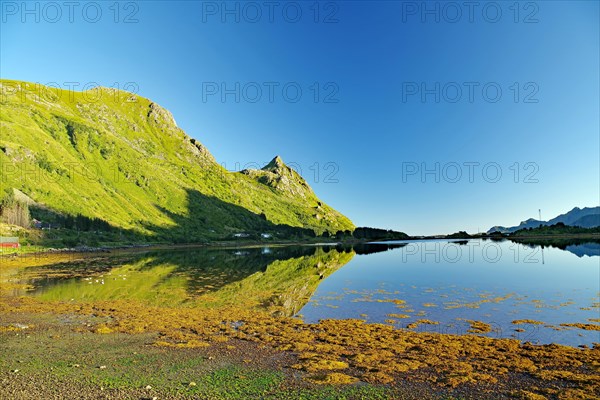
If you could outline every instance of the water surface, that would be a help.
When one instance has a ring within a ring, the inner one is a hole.
[[[472,320],[490,324],[491,332],[477,333],[492,337],[510,337],[535,343],[558,343],[575,346],[600,342],[600,332],[560,325],[567,323],[597,325],[600,317],[600,243],[587,241],[567,242],[522,243],[475,240],[431,241],[404,241],[354,246],[289,246],[238,248],[200,248],[78,258],[48,265],[17,269],[3,268],[2,282],[27,282],[30,286],[28,290],[14,288],[12,295],[29,295],[43,300],[82,301],[116,300],[123,299],[153,305],[200,308],[233,305],[264,310],[277,315],[299,316],[309,323],[330,318],[354,318],[393,325],[397,328],[458,334],[473,333]]]
[[[600,341],[600,332],[560,326],[565,323],[598,324],[600,279],[600,243],[585,243],[551,246],[480,240],[444,241],[415,241],[397,242],[405,246],[387,252],[355,257],[352,262],[336,272],[320,285],[308,304],[300,312],[306,321],[313,322],[327,318],[360,318],[372,322],[382,322],[404,327],[419,320],[429,320],[438,324],[419,324],[415,330],[464,334],[472,328],[469,320],[481,321],[491,325],[492,331],[485,335],[493,337],[511,337],[535,343],[558,343],[576,346]],[[539,323],[514,323],[520,320],[533,320]]]

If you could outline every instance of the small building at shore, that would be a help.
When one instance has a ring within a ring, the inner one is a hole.
[[[0,237],[0,248],[18,248],[20,247],[19,238],[17,237]]]

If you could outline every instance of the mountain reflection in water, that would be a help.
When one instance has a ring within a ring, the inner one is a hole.
[[[96,254],[70,261],[4,271],[2,281],[29,283],[31,290],[12,289],[12,294],[34,296],[42,300],[84,302],[108,300],[124,300],[171,307],[216,308],[232,306],[266,311],[274,315],[300,316],[308,323],[323,319],[359,318],[371,322],[392,324],[396,327],[450,333],[469,333],[470,321],[480,321],[491,326],[491,331],[483,334],[495,337],[512,337],[533,342],[578,345],[600,342],[598,331],[577,329],[572,324],[597,325],[600,302],[598,295],[600,242],[587,240],[472,240],[427,240],[348,244],[222,248],[191,248],[105,256]],[[432,321],[436,324],[418,324],[424,320]],[[540,321],[535,324],[514,321]]]
[[[355,246],[334,244],[329,246],[288,246],[225,248],[202,248],[147,252],[142,254],[124,254],[113,256],[88,258],[41,267],[27,268],[20,278],[31,286],[33,290],[17,292],[13,295],[25,294],[48,300],[91,301],[124,299],[141,301],[147,304],[194,307],[213,307],[233,305],[266,310],[278,315],[293,315],[304,306],[322,279],[347,263],[357,254],[370,254],[404,246],[400,244],[382,244],[374,245],[360,244]]]

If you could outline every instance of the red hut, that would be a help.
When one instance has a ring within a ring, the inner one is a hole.
[[[18,237],[0,237],[0,248],[19,248],[20,246]]]

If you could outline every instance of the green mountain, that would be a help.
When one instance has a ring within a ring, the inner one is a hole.
[[[353,230],[354,226],[349,219],[320,201],[304,179],[277,157],[261,170],[228,171],[218,164],[206,148],[178,127],[171,113],[152,101],[127,92],[106,88],[97,88],[82,92],[67,91],[27,82],[0,80],[0,162],[2,170],[1,193],[21,193],[34,202],[32,217],[79,229],[105,226],[151,240],[170,240],[184,242],[230,238],[237,233],[247,232],[256,235],[260,232],[272,232],[274,236],[332,233],[341,230]]]

